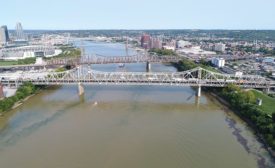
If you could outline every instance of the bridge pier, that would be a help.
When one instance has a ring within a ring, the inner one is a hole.
[[[147,72],[150,72],[151,70],[151,65],[149,61],[146,63],[146,68]]]
[[[199,107],[200,103],[200,97],[197,97],[196,95],[195,100],[195,106],[198,107]]]
[[[201,86],[198,86],[197,91],[196,93],[197,97],[201,97]]]
[[[270,88],[267,88],[263,90],[265,92],[263,93],[269,94],[270,92]]]
[[[78,83],[78,88],[79,96],[83,95],[84,93],[84,88],[82,84],[80,83]]]

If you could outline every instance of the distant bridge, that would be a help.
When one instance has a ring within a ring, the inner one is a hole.
[[[163,56],[151,55],[139,54],[131,56],[106,56],[95,54],[90,54],[84,56],[75,58],[67,57],[61,58],[57,58],[49,60],[44,64],[38,64],[20,65],[0,66],[0,69],[24,69],[24,68],[28,69],[32,67],[38,67],[61,66],[67,66],[65,65],[72,66],[86,65],[97,64],[111,64],[124,63],[122,64],[129,63],[147,63],[147,70],[151,70],[150,66],[151,67],[150,63],[161,63],[178,62],[182,59],[181,58],[177,56]]]
[[[131,56],[106,56],[95,54],[90,54],[79,58],[66,58],[54,59],[47,61],[47,65],[74,65],[93,64],[106,64],[125,63],[144,63],[148,62],[153,63],[160,63],[177,62],[181,60],[180,57],[176,56],[163,56],[151,55],[139,54]]]
[[[26,81],[33,83],[35,85],[79,85],[79,91],[81,95],[84,91],[82,85],[154,85],[189,86],[194,86],[198,87],[198,96],[200,96],[201,86],[208,87],[224,87],[231,83],[241,87],[248,88],[260,88],[269,90],[271,88],[275,88],[275,81],[269,81],[264,78],[260,76],[252,75],[244,75],[238,76],[230,74],[225,74],[217,73],[204,69],[200,67],[192,69],[187,71],[181,72],[113,72],[106,72],[96,71],[89,69],[81,67],[76,68],[68,71],[55,73],[46,73],[42,75],[40,73],[34,74],[25,72],[22,76],[17,78],[1,77],[1,82],[5,85],[19,85]]]

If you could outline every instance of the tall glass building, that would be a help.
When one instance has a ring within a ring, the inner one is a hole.
[[[16,25],[15,29],[16,31],[16,39],[19,40],[25,40],[25,36],[23,30],[23,28],[20,22],[17,22]]]
[[[4,31],[6,42],[10,41],[9,36],[8,29],[6,25],[1,26],[2,29],[4,29]]]

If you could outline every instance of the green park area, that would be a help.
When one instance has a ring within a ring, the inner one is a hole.
[[[253,92],[256,99],[260,98],[261,100],[262,98],[262,106],[261,104],[260,109],[264,110],[262,111],[264,112],[271,115],[275,112],[275,98],[273,98],[267,95],[262,93],[262,92],[256,90],[252,90],[252,92]]]
[[[0,61],[0,66],[4,66],[17,65],[17,61]]]
[[[4,66],[17,65],[32,64],[34,64],[36,62],[36,58],[34,57],[30,57],[32,58],[19,59],[21,60],[13,61],[0,61],[0,66]]]

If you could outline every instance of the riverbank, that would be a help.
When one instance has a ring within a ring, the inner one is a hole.
[[[39,93],[41,92],[36,92],[38,93],[35,93],[27,97],[23,100],[19,102],[17,102],[13,105],[12,109],[9,109],[11,110],[15,109],[20,106],[30,98]],[[7,111],[3,113],[5,113],[9,111],[10,110]]]
[[[235,109],[233,109],[231,104],[227,101],[221,97],[219,96],[215,93],[205,88],[202,90],[206,91],[217,100],[222,104],[229,108],[231,110],[247,124],[254,132],[254,133],[260,141],[264,144],[265,148],[272,157],[274,160],[275,158],[275,152],[266,141],[264,137],[259,131],[255,124],[253,123],[242,115]]]
[[[254,131],[257,137],[261,140],[272,157],[275,159],[275,155],[274,151],[275,147],[275,136],[274,131],[275,125],[274,118],[270,117],[267,113],[263,111],[263,109],[256,105],[256,97],[252,91],[246,91],[239,87],[233,85],[229,85],[224,88],[210,88],[206,90],[211,93],[210,94],[222,103],[228,107],[251,127]],[[177,71],[184,71],[198,66],[200,66],[186,59],[178,63],[173,63],[171,64],[179,70]]]
[[[275,98],[268,96],[270,95],[265,94],[262,92],[258,90],[254,89],[252,90],[251,90],[254,94],[257,100],[258,98],[262,99],[262,105],[260,107],[262,110],[271,116],[273,112],[275,112],[274,106]]]
[[[12,110],[13,110],[19,107],[25,103],[23,102],[26,102],[32,97],[41,93],[41,92],[46,90],[49,89],[53,88],[54,89],[60,88],[62,86],[41,86],[37,87],[40,88],[36,90],[35,93],[32,94],[28,96],[23,99],[19,100],[16,102],[14,104],[11,108],[5,111],[1,112],[0,113],[0,117],[3,117],[4,116]]]
[[[22,103],[23,102],[27,100],[32,96],[38,93],[42,89],[46,87],[44,86],[35,86],[31,83],[30,82],[26,82],[22,85],[24,86],[19,87],[16,92],[14,96],[3,98],[5,99],[0,100],[0,115],[2,115],[10,110],[15,108],[21,105]]]

